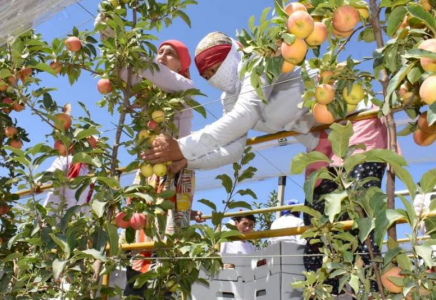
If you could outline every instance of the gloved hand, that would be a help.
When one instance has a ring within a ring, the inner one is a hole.
[[[100,37],[103,41],[104,40],[108,38],[114,38],[115,36],[114,30],[111,27],[107,26],[102,30],[100,30]],[[99,13],[96,18],[94,22],[94,26],[95,28],[98,24],[105,23],[105,22],[107,18],[105,14]]]
[[[414,199],[413,204],[417,217],[420,218],[424,213],[428,213],[429,211],[429,206],[430,202],[425,196],[421,194],[417,194]],[[421,230],[422,234],[426,234],[426,229],[424,221],[421,226]]]

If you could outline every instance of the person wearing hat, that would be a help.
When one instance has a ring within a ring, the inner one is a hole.
[[[191,58],[188,49],[185,44],[177,40],[167,40],[159,45],[156,60],[159,70],[153,72],[149,70],[140,70],[132,76],[132,86],[138,83],[145,78],[165,92],[171,93],[196,88],[193,82],[190,78],[189,68],[191,64]],[[167,221],[165,232],[170,234],[173,233],[176,227],[187,227],[191,218],[191,208],[193,199],[194,187],[194,171],[180,168],[176,171],[161,177],[155,175],[141,180],[140,172],[138,171],[132,184],[145,184],[154,186],[157,192],[161,192],[165,190],[176,190],[176,194],[169,200],[175,203],[179,199],[188,200],[189,205],[182,210],[176,209],[168,210]],[[133,295],[143,297],[148,284],[144,284],[141,288],[134,288],[134,281],[129,281],[134,277],[149,270],[154,267],[153,260],[143,259],[137,259],[132,261],[132,266],[127,269],[127,283],[124,292],[124,296],[129,296]],[[191,109],[186,109],[177,113],[173,121],[178,130],[177,137],[183,137],[189,135],[191,131],[191,123],[193,115]],[[135,243],[153,241],[152,237],[145,236],[144,230],[138,230],[135,236]],[[145,258],[153,255],[152,251],[145,251],[139,254]],[[196,212],[195,218],[197,222],[201,222],[201,213]],[[127,70],[123,70],[121,76],[125,81],[127,77]]]
[[[238,49],[239,45],[228,36],[220,32],[212,32],[201,40],[196,49],[195,63],[200,74],[209,84],[223,92],[221,99],[224,109],[224,114],[220,119],[200,130],[177,140],[162,134],[156,137],[150,150],[145,151],[143,158],[153,163],[168,161],[182,161],[184,165],[191,169],[210,169],[238,161],[242,156],[245,146],[248,131],[252,129],[265,133],[274,133],[284,130],[294,130],[303,134],[295,138],[301,142],[310,150],[316,147],[318,141],[317,134],[307,134],[315,122],[312,115],[308,113],[308,108],[299,108],[302,98],[304,87],[301,77],[301,68],[297,67],[291,72],[283,73],[273,84],[269,84],[265,74],[261,78],[261,86],[266,102],[262,100],[251,84],[250,74],[246,74],[242,80],[239,79],[239,72],[243,66],[241,53]],[[310,77],[316,74],[310,71]]]
[[[279,219],[278,217],[271,225],[271,230],[278,229],[288,228],[299,227],[305,226],[303,219],[300,218],[300,212],[292,212],[289,210],[283,210]],[[301,238],[300,235],[294,235],[292,236],[274,237],[269,239],[269,243],[272,245],[278,242],[287,242],[294,243],[302,245],[306,245],[306,240]],[[299,201],[294,199],[287,201],[287,205],[298,205]]]

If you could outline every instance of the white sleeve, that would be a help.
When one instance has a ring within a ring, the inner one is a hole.
[[[197,159],[192,160],[188,160],[187,169],[212,169],[217,168],[224,165],[229,164],[236,162],[242,158],[243,153],[246,146],[246,142],[247,136],[245,136],[223,147],[218,148],[211,152]]]
[[[186,137],[179,139],[179,146],[184,156],[188,161],[197,159],[231,143],[245,136],[261,118],[262,112],[266,104],[262,100],[253,89],[248,76],[243,80],[243,86],[233,109],[218,120],[199,131],[193,133]],[[266,99],[269,99],[272,89],[272,85],[267,85],[263,90]]]
[[[49,172],[53,172],[56,170],[66,171],[67,169],[68,163],[71,163],[72,161],[72,157],[70,156],[68,157],[57,157],[53,162],[50,167],[45,171]]]
[[[161,89],[166,92],[171,93],[182,91],[195,88],[193,81],[171,70],[163,64],[158,63],[159,70],[152,71],[149,69],[145,70],[141,70],[136,74],[132,75],[132,86],[138,83],[144,78],[148,80]],[[120,74],[121,78],[125,81],[127,80],[127,69],[123,69]]]

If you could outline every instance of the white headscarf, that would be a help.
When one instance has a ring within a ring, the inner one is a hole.
[[[224,92],[229,95],[231,95],[239,92],[241,84],[238,74],[239,67],[242,57],[241,52],[237,51],[239,45],[232,39],[232,47],[226,58],[218,69],[216,73],[207,81],[210,85]]]

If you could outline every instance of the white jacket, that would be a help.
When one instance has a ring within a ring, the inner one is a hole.
[[[75,197],[76,189],[71,189],[65,186],[63,186],[56,190],[52,190],[46,194],[47,196],[43,205],[46,207],[49,205],[56,209],[60,207],[59,206],[62,202],[64,205],[64,212],[69,208],[77,205],[82,206],[81,211],[85,214],[89,214],[89,206],[85,204],[87,204],[87,200],[89,192],[89,187],[83,190],[77,201]],[[68,172],[69,167],[72,163],[73,155],[65,156],[60,156],[55,159],[51,166],[46,170],[49,172],[53,172],[56,170],[60,170],[66,173]],[[81,168],[79,172],[79,176],[85,176],[89,174],[89,170],[86,164],[82,164]],[[49,214],[50,215],[54,214],[51,211]]]
[[[245,148],[247,133],[251,129],[270,134],[285,130],[294,130],[306,135],[315,122],[312,116],[307,114],[308,109],[297,107],[302,101],[304,86],[300,75],[301,69],[296,67],[293,72],[282,74],[272,85],[268,84],[266,78],[262,78],[264,95],[268,103],[264,103],[252,87],[249,73],[237,86],[237,91],[233,94],[223,93],[221,98],[224,109],[224,114],[220,119],[200,130],[178,140],[179,146],[188,163],[188,169],[210,169],[238,161],[241,157]],[[318,142],[317,135],[312,135],[308,138],[303,136],[301,142],[310,150],[316,147]],[[223,64],[224,65],[229,57],[233,58],[237,47],[233,47]],[[243,66],[239,55],[239,61],[238,70]]]
[[[274,221],[271,225],[271,230],[278,229],[288,228],[299,227],[305,226],[303,220],[291,214],[286,215],[282,216]],[[283,242],[289,242],[304,245],[306,244],[306,239],[302,239],[299,234],[294,236],[273,237],[268,240],[271,245],[280,241]]]

